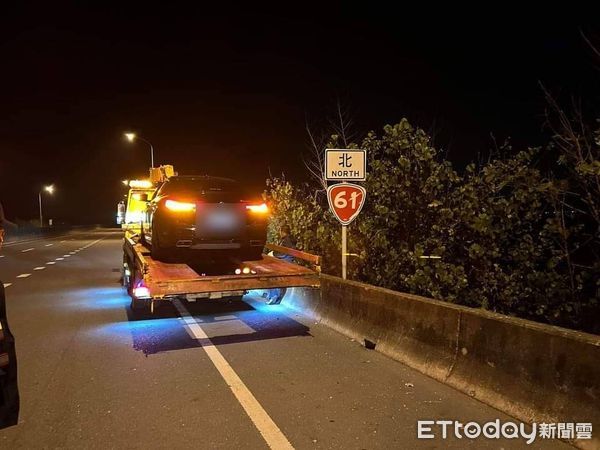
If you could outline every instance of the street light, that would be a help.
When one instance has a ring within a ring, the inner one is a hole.
[[[130,142],[134,142],[134,140],[138,139],[144,142],[150,146],[151,156],[151,167],[154,168],[154,162],[153,147],[151,143],[147,140],[140,136],[139,136],[132,132],[127,132],[125,133],[124,134],[125,138]]]
[[[39,191],[39,196],[38,194],[39,202],[39,208],[40,222],[40,226],[42,229],[44,225],[43,221],[42,206],[42,191],[44,191],[48,193],[49,194],[53,194],[54,192],[54,186],[52,185],[48,185],[43,188],[43,190]]]

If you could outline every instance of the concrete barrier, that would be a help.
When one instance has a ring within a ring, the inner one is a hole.
[[[569,423],[585,422],[593,424],[593,439],[571,442],[576,446],[586,449],[600,449],[600,337],[471,308],[463,307],[414,295],[406,294],[322,274],[320,291],[297,288],[290,290],[284,301],[288,306],[297,309],[330,327],[369,346],[375,345],[375,349],[510,415],[524,422]]]

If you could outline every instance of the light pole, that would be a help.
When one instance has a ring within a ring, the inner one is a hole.
[[[151,143],[147,140],[140,136],[136,135],[137,134],[130,132],[128,132],[124,134],[126,138],[129,142],[133,142],[134,140],[138,139],[144,142],[150,146],[151,156],[151,167],[154,168],[154,160],[153,147]]]
[[[41,190],[38,195],[39,201],[39,210],[40,222],[40,226],[42,229],[44,225],[43,221],[42,206],[42,190]],[[52,185],[48,185],[43,188],[43,191],[45,191],[49,193],[49,194],[53,194],[54,190],[54,186]]]

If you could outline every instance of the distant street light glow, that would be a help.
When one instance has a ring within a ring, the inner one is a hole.
[[[39,209],[40,223],[40,227],[44,227],[42,208],[42,191],[44,191],[50,194],[54,194],[54,185],[48,185],[43,187],[43,190],[39,191],[38,197],[39,201]]]
[[[147,140],[140,136],[137,136],[136,133],[131,132],[127,132],[125,133],[124,134],[125,138],[130,142],[132,142],[137,139],[138,139],[144,142],[149,145],[151,153],[151,168],[154,168],[154,153],[152,144]]]

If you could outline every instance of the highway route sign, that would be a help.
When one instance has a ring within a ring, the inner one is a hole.
[[[325,160],[325,179],[329,181],[362,181],[366,180],[366,150],[352,149],[326,149]]]
[[[338,183],[328,187],[327,192],[327,197],[331,211],[341,224],[345,226],[350,224],[359,214],[364,204],[366,197],[366,191],[362,186],[349,183]]]

